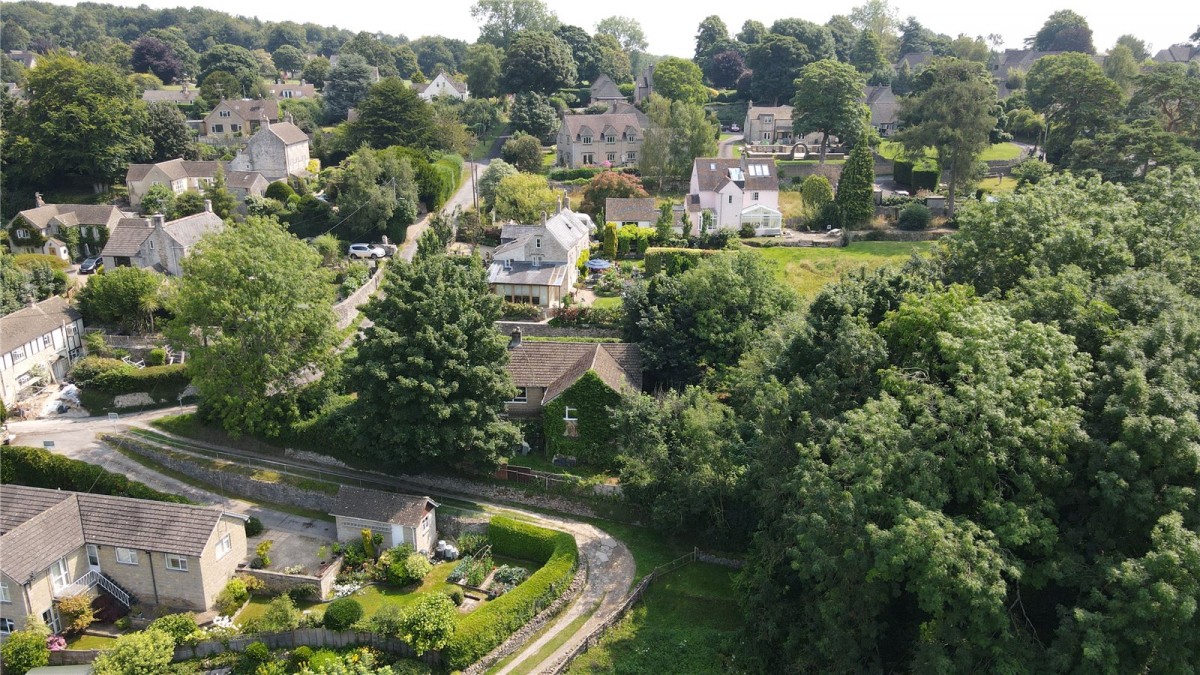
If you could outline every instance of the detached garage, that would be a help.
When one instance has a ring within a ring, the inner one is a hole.
[[[335,519],[338,540],[344,542],[360,540],[363,528],[381,534],[383,547],[388,548],[408,543],[421,553],[432,553],[437,542],[436,509],[439,505],[427,496],[415,496],[342,485],[339,490],[334,508],[331,512]]]

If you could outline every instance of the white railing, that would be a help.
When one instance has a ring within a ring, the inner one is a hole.
[[[100,572],[96,570],[91,570],[71,584],[55,591],[54,598],[72,597],[84,592],[98,585],[127,607],[131,604],[130,595]]]

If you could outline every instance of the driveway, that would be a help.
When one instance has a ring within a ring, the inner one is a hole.
[[[743,141],[743,136],[737,135],[722,140],[719,142],[718,151],[718,158],[733,158],[733,146]]]
[[[474,190],[475,172],[481,173],[486,167],[486,160],[482,162],[465,162],[462,168],[466,175],[466,179],[456,192],[446,203],[441,211],[447,213],[453,212],[456,207],[466,209],[472,206],[474,202]],[[427,214],[422,219],[407,228],[404,242],[396,256],[411,262],[415,254],[418,240],[428,228],[432,214]]]

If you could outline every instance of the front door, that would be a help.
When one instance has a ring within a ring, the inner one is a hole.
[[[51,633],[56,634],[61,633],[61,625],[60,616],[56,606],[52,606],[42,614],[43,623],[50,629]]]
[[[89,544],[86,547],[87,557],[90,571],[100,572],[100,562],[97,545]]]

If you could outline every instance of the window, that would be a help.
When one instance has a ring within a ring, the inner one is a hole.
[[[509,401],[515,403],[524,403],[528,401],[527,388],[525,387],[517,387],[517,394]]]
[[[54,562],[50,568],[50,572],[52,585],[55,590],[61,589],[70,584],[69,573],[69,569],[64,557]]]
[[[10,633],[15,630],[15,626],[14,622],[10,619],[4,618],[0,618],[0,635],[5,635]]]
[[[211,126],[211,131],[214,133],[223,133],[224,129],[223,124],[215,124]]]
[[[637,159],[637,155],[636,151],[628,151],[626,154],[626,162],[635,162]]]
[[[0,602],[10,603],[12,602],[9,588],[7,583],[3,582],[0,582]]]
[[[138,565],[138,556],[136,550],[127,548],[118,547],[115,549],[116,553],[116,559],[118,563],[129,565]]]
[[[578,437],[578,430],[577,409],[568,406],[564,408],[564,436],[574,438]]]
[[[20,239],[29,239],[31,236],[29,230],[23,228],[19,228],[16,230],[17,238]]]
[[[291,90],[285,90],[281,93],[283,93],[283,98],[289,99],[293,98],[294,93],[296,93]]]
[[[728,197],[728,203],[731,204],[733,203],[733,197],[734,196],[730,195]]]
[[[98,549],[97,545],[88,544],[86,547],[88,562],[89,566],[94,567],[99,567],[100,563]]]
[[[42,344],[43,348],[50,348],[52,345],[52,336],[49,334],[45,334],[42,339]]]
[[[42,613],[42,619],[44,624],[50,629],[51,633],[56,634],[61,633],[61,627],[60,616],[55,606],[50,606],[52,607]]]
[[[754,201],[758,201],[759,199],[759,192],[755,192],[754,191],[752,196]]]
[[[241,125],[237,124],[231,124],[229,129],[233,132],[240,132],[242,129]]]
[[[589,136],[583,136],[582,139],[582,143],[586,145],[588,145],[592,144],[592,138],[589,134]]]
[[[227,110],[221,110],[223,111],[219,111],[219,117],[226,118],[231,117],[231,111]]]
[[[216,544],[216,554],[215,556],[218,561],[230,552],[232,548],[231,543],[231,537],[229,534],[225,534]]]
[[[605,142],[608,144],[613,144],[616,142],[616,138],[615,134],[609,134],[605,136]]]
[[[185,556],[173,554],[165,554],[166,566],[168,570],[181,571],[188,572],[188,564],[187,559]]]
[[[617,153],[613,152],[609,152],[606,154],[606,158],[608,162],[614,162],[616,161]]]
[[[594,155],[591,153],[584,153],[582,156],[582,163],[586,165],[590,164],[594,164]]]
[[[534,244],[535,242],[535,248],[540,249],[542,246],[542,241],[541,237],[535,237]]]
[[[427,530],[429,525],[429,519],[430,521],[428,514],[422,519],[421,526],[421,531],[423,532]]]

